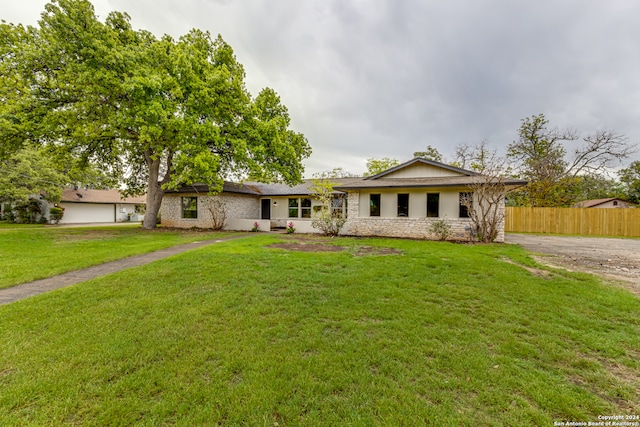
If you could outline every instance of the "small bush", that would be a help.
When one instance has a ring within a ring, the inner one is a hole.
[[[331,212],[327,209],[322,209],[319,213],[315,215],[312,221],[312,227],[319,229],[327,236],[337,236],[342,228],[346,222],[346,219],[341,216],[340,214]]]
[[[433,222],[430,227],[429,230],[439,238],[439,240],[444,241],[451,235],[451,225],[447,223],[445,219],[441,219]]]
[[[295,229],[293,221],[289,222],[286,228],[286,232],[287,234],[291,234],[295,232]]]
[[[64,212],[64,208],[58,207],[52,207],[49,212],[50,220],[53,224],[58,224],[61,219],[63,218]]]

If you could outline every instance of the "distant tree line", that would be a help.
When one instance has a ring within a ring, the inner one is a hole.
[[[636,150],[636,146],[628,141],[628,137],[609,130],[598,130],[583,137],[575,130],[561,130],[549,127],[549,121],[542,113],[523,119],[518,130],[518,138],[508,145],[506,155],[502,157],[498,156],[496,150],[490,148],[489,142],[484,140],[475,145],[459,144],[455,149],[454,158],[447,162],[437,149],[429,145],[424,151],[414,152],[415,156],[490,175],[522,179],[530,183],[526,186],[509,193],[508,204],[515,206],[548,207],[567,207],[583,200],[617,197],[636,203],[640,203],[640,161],[631,162],[626,168],[615,169]],[[385,157],[380,159],[372,158],[367,160],[365,176],[374,175],[401,163],[398,159]]]

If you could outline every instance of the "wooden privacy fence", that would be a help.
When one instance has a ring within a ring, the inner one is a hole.
[[[541,208],[519,207],[507,207],[505,213],[505,232],[532,232],[558,234],[613,236],[640,237],[640,209],[628,208]]]

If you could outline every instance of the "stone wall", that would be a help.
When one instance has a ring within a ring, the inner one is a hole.
[[[427,239],[438,240],[439,236],[435,235],[430,229],[434,222],[442,220],[443,218],[431,218],[422,217],[418,218],[380,217],[358,217],[359,211],[359,192],[351,191],[348,195],[348,219],[340,234],[355,236],[372,236],[406,238]],[[472,224],[470,218],[444,218],[445,221],[451,228],[451,233],[449,240],[467,241],[471,239]],[[504,219],[497,237],[495,242],[504,242]]]
[[[165,194],[161,207],[161,222],[163,226],[182,228],[211,228],[213,223],[211,213],[208,208],[210,201],[214,198],[224,202],[228,220],[235,219],[250,219],[255,220],[260,218],[260,199],[254,196],[230,193],[223,193],[213,196],[196,193],[182,193],[178,194]],[[181,197],[198,197],[198,218],[194,219],[182,219]]]
[[[349,218],[341,234],[357,236],[373,236],[406,238],[427,239],[436,240],[440,238],[430,230],[433,223],[442,219],[440,218],[396,218],[371,217],[367,218]],[[451,226],[451,234],[448,240],[470,240],[471,225],[470,220],[466,219],[445,219],[446,223]]]

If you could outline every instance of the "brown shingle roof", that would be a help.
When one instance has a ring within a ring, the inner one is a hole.
[[[633,205],[633,203],[624,200],[619,198],[614,197],[612,198],[607,198],[587,200],[575,203],[573,206],[575,207],[586,208],[594,207],[608,202],[616,200],[621,201],[628,204]]]
[[[447,187],[462,187],[483,182],[484,177],[478,174],[469,176],[455,176],[420,178],[379,178],[375,180],[360,177],[342,178],[329,178],[331,182],[335,183],[334,188],[335,192],[360,189],[393,188],[424,188]],[[241,184],[226,182],[224,186],[224,192],[248,194],[259,196],[298,196],[311,194],[310,186],[314,183],[312,179],[307,179],[302,183],[294,186],[278,183],[267,184],[256,182],[246,182]],[[167,193],[208,193],[208,187],[204,184],[195,184],[181,187],[175,190],[167,191]],[[503,182],[508,186],[521,186],[526,185],[527,181],[512,179],[507,179]]]
[[[110,190],[78,189],[68,188],[63,190],[61,202],[86,203],[97,203],[101,204],[120,203],[146,204],[146,196],[131,197],[127,198],[122,198],[121,194],[116,190]]]
[[[241,183],[225,182],[223,188],[223,192],[237,193],[255,195],[261,195],[260,189],[255,184],[257,183]],[[203,194],[209,193],[209,189],[208,185],[201,183],[195,183],[197,184],[185,185],[174,190],[166,190],[165,193],[205,193]]]
[[[307,195],[311,193],[310,187],[313,180],[307,178],[303,183],[293,186],[281,183],[269,183],[249,182],[239,183],[225,182],[223,191],[233,193],[247,194],[259,196],[280,196]],[[204,184],[193,184],[182,186],[175,190],[169,190],[165,193],[203,193],[205,194],[209,192],[209,187]],[[363,178],[331,178],[330,181],[335,183],[337,190],[339,185],[357,182],[361,182]]]

